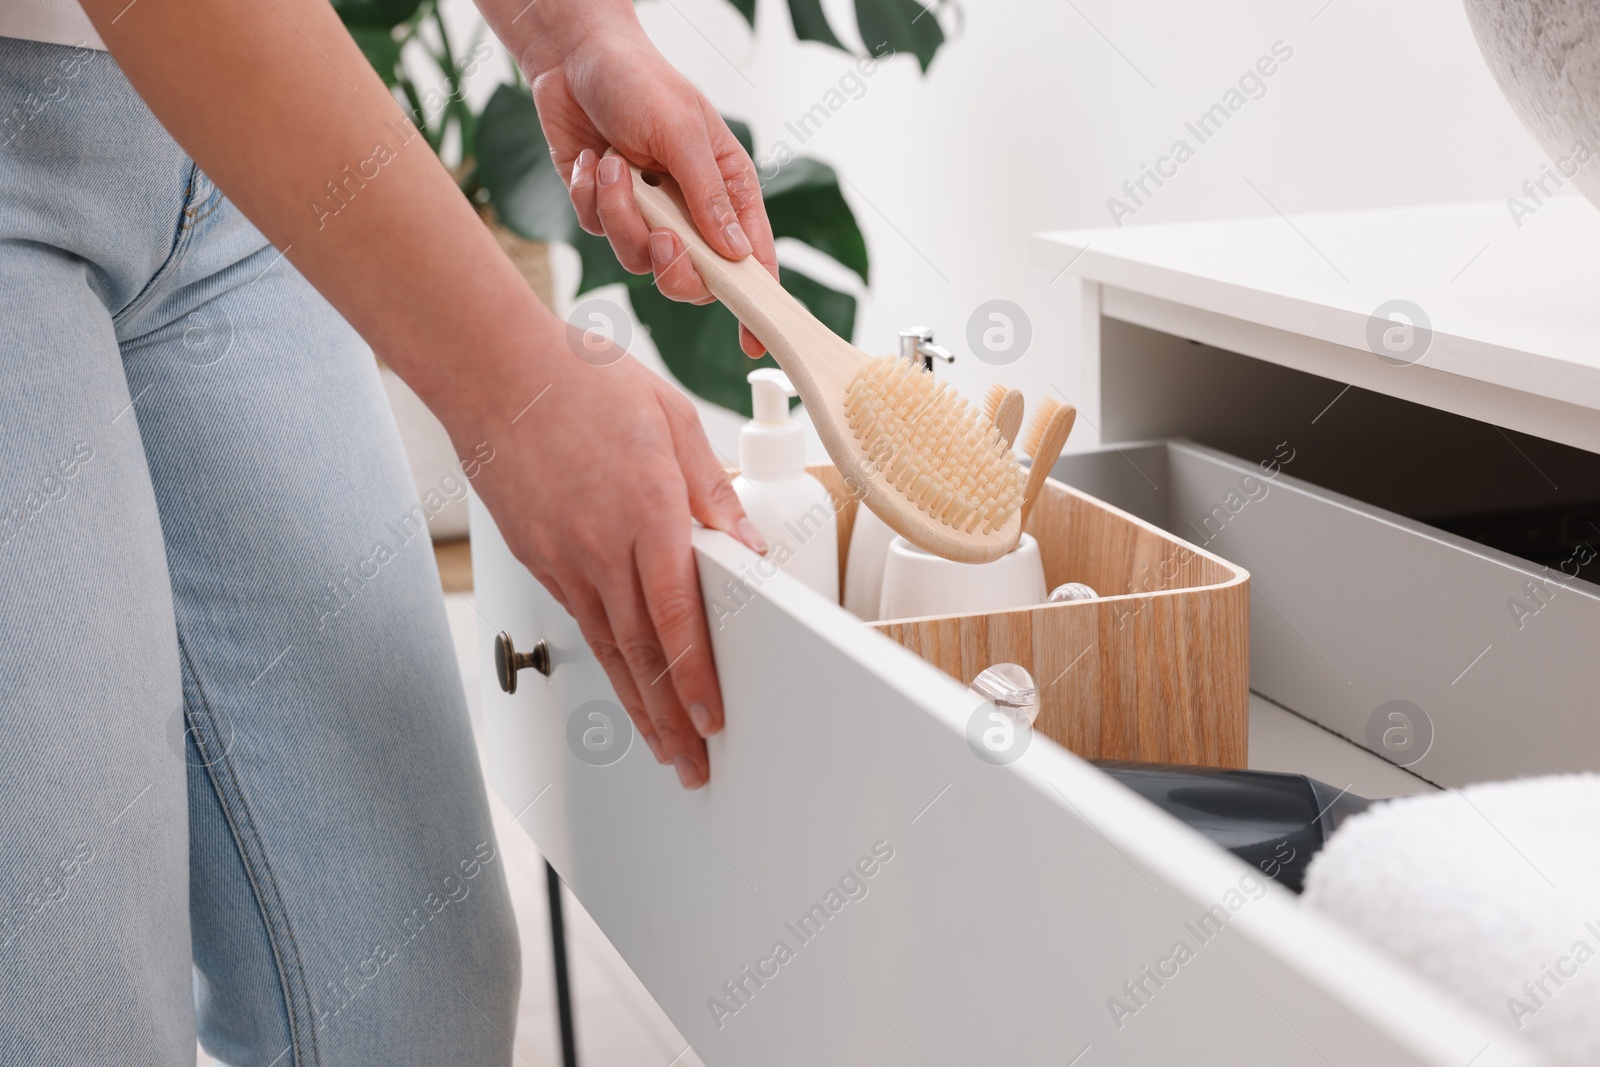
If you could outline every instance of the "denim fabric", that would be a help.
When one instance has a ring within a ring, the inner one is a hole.
[[[208,1052],[232,1066],[509,1064],[520,975],[516,934],[425,528],[370,351],[168,137],[105,54],[0,38],[0,178],[0,842],[0,1064],[192,1064],[196,1029]]]

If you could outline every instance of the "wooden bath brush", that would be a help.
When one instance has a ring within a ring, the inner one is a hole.
[[[726,305],[772,353],[804,402],[815,429],[847,487],[894,530],[924,550],[952,560],[975,563],[998,559],[1019,543],[1025,474],[995,426],[945,383],[900,356],[868,356],[834,334],[780,285],[754,257],[730,262],[709,247],[699,235],[673,183],[630,167],[636,200],[648,226],[676,232],[710,292]]]

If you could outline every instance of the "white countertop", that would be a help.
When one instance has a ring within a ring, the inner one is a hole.
[[[1265,217],[1043,233],[1035,237],[1035,258],[1044,266],[1100,283],[1106,294],[1105,315],[1138,320],[1117,310],[1159,304],[1316,341],[1317,356],[1277,357],[1270,332],[1248,354],[1491,421],[1521,401],[1522,417],[1507,415],[1507,423],[1538,434],[1541,426],[1561,426],[1543,435],[1592,447],[1590,413],[1600,412],[1600,211],[1575,195],[1551,200],[1517,227],[1505,202],[1454,204],[1342,213]],[[1368,320],[1381,303],[1400,298],[1422,307],[1434,330],[1430,346],[1416,367],[1381,364],[1368,349]],[[1430,378],[1438,388],[1415,388]],[[1457,404],[1446,383],[1466,402]]]

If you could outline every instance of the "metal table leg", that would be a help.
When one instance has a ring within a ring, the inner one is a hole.
[[[547,860],[546,867],[552,951],[558,1014],[560,1026],[563,1067],[577,1067],[577,1054],[562,903],[562,885],[559,875]]]

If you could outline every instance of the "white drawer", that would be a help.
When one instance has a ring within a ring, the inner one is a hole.
[[[686,793],[640,742],[612,766],[589,766],[567,748],[567,718],[582,702],[614,696],[570,619],[512,557],[476,499],[472,519],[481,654],[491,663],[494,632],[505,628],[521,650],[546,639],[554,667],[548,680],[524,670],[514,697],[489,686],[483,697],[492,784],[703,1060],[712,1065],[1152,1064],[1530,1064],[1538,1061],[1466,1014],[1433,987],[1341,933],[1262,878],[1255,896],[1249,868],[1041,736],[1008,768],[979,761],[963,736],[976,702],[960,685],[786,576],[772,579],[712,636],[727,710],[727,728],[710,742],[712,783]],[[695,542],[703,590],[715,591],[755,557],[724,535],[697,530]],[[826,896],[873,849],[893,855],[848,890],[860,899]],[[1227,920],[1207,938],[1197,931],[1203,914],[1220,905]],[[805,940],[795,930],[816,904],[827,916]],[[741,1006],[725,989],[740,981],[749,993]],[[1138,1012],[1115,1017],[1113,997]],[[1158,986],[1145,967],[1167,969]],[[1178,941],[1191,955],[1173,961]],[[1144,984],[1136,1000],[1124,983]]]

